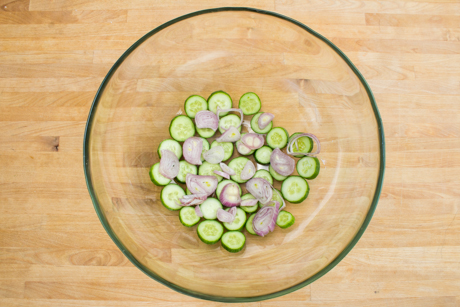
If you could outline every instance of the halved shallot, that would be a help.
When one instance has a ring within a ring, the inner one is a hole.
[[[272,153],[270,157],[270,164],[274,170],[278,173],[283,176],[288,176],[292,174],[295,168],[295,160],[289,156],[285,154],[278,148],[276,148]]]
[[[186,140],[183,145],[183,154],[184,158],[188,163],[196,165],[200,165],[202,164],[201,157],[203,146],[203,139],[199,137],[191,137]]]
[[[220,164],[221,169],[226,173],[231,176],[236,174],[236,172],[231,168],[224,163],[222,161]]]
[[[203,153],[203,158],[208,162],[212,164],[216,164],[221,162],[224,158],[225,156],[225,152],[223,147],[221,146],[216,146],[212,148]]]
[[[164,149],[162,150],[161,151],[161,158],[160,162],[159,169],[160,174],[169,179],[172,179],[176,177],[179,173],[180,168],[179,161],[175,153],[169,150],[165,149]]]
[[[274,115],[270,113],[264,113],[260,115],[258,119],[258,125],[261,130],[262,130],[267,127],[274,118]]]
[[[203,193],[209,196],[210,195],[216,190],[218,182],[216,177],[214,176],[210,176],[194,175],[190,173],[189,172],[186,176],[186,185],[189,191],[193,194],[203,194]]]
[[[199,205],[198,204],[195,208],[195,212],[198,217],[203,217],[203,214]]]
[[[231,182],[227,184],[226,184],[222,190],[220,194],[219,199],[222,204],[223,205],[227,207],[233,207],[238,206],[241,202],[240,189],[238,184],[236,183]]]
[[[262,208],[258,211],[254,217],[253,222],[253,229],[258,235],[263,237],[274,230],[279,212],[279,202],[276,202],[275,206],[266,206]]]
[[[273,193],[272,187],[268,181],[262,178],[251,178],[246,184],[246,188],[250,194],[251,194],[263,204],[267,203],[272,199]]]
[[[219,121],[216,114],[210,111],[206,110],[202,111],[200,111],[196,114],[195,119],[196,127],[201,128],[209,128],[215,131],[218,129],[218,125]]]
[[[224,132],[220,137],[215,140],[218,142],[235,142],[241,139],[241,135],[239,131],[236,127],[232,126]]]
[[[252,150],[254,150],[258,149],[263,146],[264,142],[264,139],[262,135],[254,133],[247,133],[241,137],[241,142],[247,147]]]
[[[180,205],[183,206],[191,206],[200,204],[204,202],[207,198],[207,194],[205,193],[199,193],[197,194],[185,195],[181,197],[180,201]]]
[[[256,171],[256,169],[253,162],[249,160],[248,160],[240,174],[240,178],[244,180],[247,180],[253,177]]]
[[[247,206],[253,206],[257,204],[258,202],[258,200],[256,199],[246,199],[241,201],[240,206],[244,207]]]
[[[220,222],[227,223],[232,223],[236,217],[237,209],[236,207],[232,207],[227,211],[223,209],[218,209],[217,212],[217,218]]]
[[[229,179],[230,179],[230,175],[229,174],[222,171],[214,170],[213,172],[218,175],[224,178]]]

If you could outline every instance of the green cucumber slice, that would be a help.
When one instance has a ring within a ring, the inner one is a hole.
[[[224,150],[224,157],[223,161],[227,161],[233,154],[234,147],[232,142],[219,142],[215,141],[211,144],[211,148],[215,147],[216,146],[222,146]]]
[[[256,205],[252,206],[240,206],[241,209],[248,213],[252,213],[256,211],[257,211],[258,207],[257,203]],[[241,197],[241,200],[251,199],[255,199],[255,198],[252,194],[248,193]]]
[[[246,238],[242,232],[238,231],[230,231],[225,233],[222,237],[221,243],[223,248],[232,253],[236,253],[242,250],[243,249],[245,244]]]
[[[318,158],[316,157],[302,157],[297,163],[296,168],[299,175],[307,179],[315,179],[318,175],[320,171],[320,163]]]
[[[195,132],[195,126],[192,120],[188,117],[184,115],[179,115],[175,117],[172,119],[169,129],[170,134],[173,139],[179,142],[183,142],[189,138],[194,136]]]
[[[273,185],[273,178],[267,170],[261,169],[262,170],[258,170],[253,177],[254,178],[262,178],[266,180],[272,185]]]
[[[295,219],[293,215],[289,212],[283,210],[279,212],[276,223],[280,228],[287,228],[293,225],[295,221]]]
[[[184,190],[179,185],[175,184],[168,184],[162,189],[160,197],[162,204],[168,209],[174,211],[180,210],[183,207],[179,205],[175,202],[180,202],[180,198],[182,198],[185,194]]]
[[[273,169],[271,165],[270,164],[269,171],[270,173],[273,178],[278,181],[282,181],[286,179],[287,177],[288,176],[283,176],[278,173]]]
[[[242,95],[239,101],[239,107],[243,112],[244,115],[251,115],[255,114],[260,111],[261,107],[261,103],[260,99],[257,94],[256,94],[252,92],[249,92]]]
[[[214,135],[216,131],[215,131],[210,128],[196,128],[197,133],[203,138],[210,138]]]
[[[304,153],[309,153],[312,151],[313,147],[313,141],[310,137],[306,136],[304,136],[297,139],[297,147],[294,145],[292,145],[292,150],[293,152]],[[300,132],[296,132],[290,136],[288,142],[290,142],[292,138],[299,134],[303,134]],[[304,157],[304,155],[293,155],[296,157]]]
[[[221,110],[222,109],[227,109],[232,108],[233,104],[230,95],[223,91],[216,91],[209,96],[208,101],[208,109],[213,112],[217,114],[217,106],[219,106]],[[228,112],[221,112],[223,113],[219,113],[219,117],[224,116],[228,114]]]
[[[309,186],[306,180],[299,176],[290,176],[282,182],[281,192],[283,197],[286,201],[293,203],[300,203],[306,199],[309,193]]]
[[[263,146],[255,151],[254,157],[257,163],[264,165],[266,165],[270,163],[270,158],[273,151],[269,146],[263,145],[265,146]]]
[[[224,229],[221,223],[215,220],[205,220],[200,223],[197,228],[197,234],[201,241],[207,244],[213,244],[218,242],[222,236]]]
[[[263,129],[260,129],[258,125],[258,120],[261,114],[263,114],[264,113],[260,112],[256,114],[255,114],[251,120],[251,122],[250,124],[253,131],[259,134],[265,134],[269,132],[272,129],[273,125],[273,121],[269,123],[269,125]]]
[[[256,214],[257,213],[252,213],[254,214],[251,214],[246,223],[246,229],[248,232],[249,233],[253,235],[257,235],[253,229],[253,220]]]
[[[224,178],[214,173],[214,170],[218,171],[222,171],[222,170],[219,164],[212,164],[206,161],[205,162],[204,161],[200,167],[199,165],[198,174],[198,175],[207,176],[215,176],[217,179],[219,183]]]
[[[241,230],[245,224],[246,220],[246,215],[245,211],[240,208],[237,208],[237,210],[235,218],[233,222],[231,223],[223,223],[224,227],[229,230]],[[231,208],[227,208],[226,211],[229,211],[230,209]]]
[[[202,97],[198,95],[192,95],[187,98],[184,104],[184,108],[187,115],[191,118],[195,118],[196,114],[200,111],[207,110],[208,104],[205,98]]]
[[[164,186],[170,183],[172,181],[159,173],[159,167],[160,163],[158,162],[151,167],[149,171],[150,178],[153,183],[158,186]]]
[[[182,147],[178,141],[170,139],[165,139],[167,140],[163,140],[158,147],[158,148],[157,152],[161,160],[161,150],[167,149],[175,153],[179,160],[182,156]]]
[[[210,197],[209,197],[200,205],[199,205],[205,219],[216,219],[217,217],[217,210],[219,209],[223,209],[223,207],[221,203],[218,199]]]
[[[197,175],[197,170],[198,170],[197,166],[191,164],[184,160],[179,162],[180,168],[178,175],[176,177],[177,181],[178,181],[181,183],[185,183],[186,177],[187,174],[189,173],[195,175]]]
[[[223,134],[228,128],[232,126],[236,127],[240,124],[241,120],[242,119],[238,116],[234,114],[230,114],[220,118],[219,123],[219,131]],[[241,132],[242,127],[241,126],[237,129]]]
[[[179,217],[180,221],[183,225],[187,227],[191,227],[198,223],[200,221],[200,217],[197,216],[194,207],[182,207],[180,210]]]
[[[267,135],[266,139],[267,145],[274,149],[277,148],[283,149],[287,144],[288,140],[288,134],[286,130],[284,128],[280,127],[273,127]]]
[[[241,179],[241,173],[244,167],[249,159],[245,157],[238,157],[229,162],[228,166],[234,170],[235,171],[235,175],[232,175],[231,178],[234,181],[238,183],[244,183],[248,181],[249,180],[245,180]]]

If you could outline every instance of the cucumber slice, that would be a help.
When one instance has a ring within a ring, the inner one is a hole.
[[[151,167],[149,171],[150,178],[153,183],[158,186],[164,186],[170,183],[172,181],[159,173],[159,167],[160,163],[158,162]]]
[[[200,111],[207,110],[207,106],[208,106],[206,99],[198,95],[192,95],[187,98],[184,104],[184,108],[187,115],[191,118],[195,118],[196,114]]]
[[[175,153],[179,160],[182,156],[182,146],[175,140],[170,139],[166,139],[161,142],[158,148],[157,152],[161,160],[161,150],[167,149]]]
[[[237,210],[235,218],[233,222],[231,223],[223,223],[224,227],[228,230],[241,230],[245,224],[246,220],[246,215],[245,211],[240,208],[237,208]],[[226,211],[229,211],[230,209],[231,208],[227,208]]]
[[[269,172],[274,179],[278,181],[282,181],[286,179],[287,177],[288,176],[283,176],[278,173],[273,169],[271,165],[270,164],[269,171]]]
[[[236,127],[240,124],[241,120],[242,119],[238,116],[234,114],[230,114],[220,118],[219,123],[219,131],[223,134],[228,128],[232,126]],[[241,126],[237,129],[241,132],[242,127]]]
[[[309,193],[309,186],[306,180],[299,176],[290,176],[285,180],[284,180],[282,184],[281,191],[283,198],[287,201],[293,203],[300,203],[306,199]]]
[[[222,247],[224,248],[228,251],[232,253],[236,253],[242,250],[243,249],[245,244],[246,238],[242,232],[238,231],[229,231],[222,236],[222,241],[221,239]]]
[[[239,107],[243,112],[244,115],[251,115],[255,114],[260,111],[261,107],[261,103],[260,99],[257,94],[256,94],[252,92],[249,92],[242,95],[239,101]]]
[[[215,147],[216,146],[222,146],[224,150],[224,160],[222,161],[227,161],[233,154],[234,147],[232,142],[219,142],[215,141],[211,144],[211,148]]]
[[[230,96],[230,95],[223,91],[216,91],[209,96],[208,101],[208,109],[213,112],[217,114],[217,106],[219,106],[221,110],[222,109],[227,109],[232,108],[233,104],[232,100]],[[223,112],[218,114],[220,115],[218,116],[224,116],[228,114],[228,112]]]
[[[218,185],[216,189],[216,192],[217,198],[220,198],[220,194],[223,188],[229,183],[237,183],[232,180],[228,179],[221,181]],[[241,187],[238,183],[238,186],[240,190],[240,196],[242,193]]]
[[[182,207],[182,209],[180,209],[179,217],[180,221],[183,225],[187,227],[191,227],[198,223],[200,221],[200,217],[197,216],[194,207]]]
[[[262,178],[266,180],[272,185],[273,185],[273,178],[267,170],[261,169],[262,170],[258,170],[253,177],[254,178]]]
[[[169,131],[172,138],[179,142],[183,142],[189,138],[194,136],[195,132],[195,126],[192,120],[188,117],[184,115],[179,115],[175,117],[174,117],[169,127]]]
[[[207,244],[213,244],[218,242],[222,236],[224,229],[221,223],[215,220],[205,220],[200,223],[197,228],[197,234],[201,241]]]
[[[308,153],[312,151],[313,147],[313,141],[310,137],[306,136],[297,139],[297,148],[294,144],[292,147],[292,151],[295,152],[304,153]],[[299,134],[301,134],[301,132],[296,132],[290,136],[288,142],[294,137]],[[296,157],[304,157],[304,155],[293,155]]]
[[[201,205],[199,205],[205,219],[211,219],[209,220],[216,219],[217,217],[217,210],[219,209],[223,209],[223,207],[221,203],[218,199],[210,197],[205,200]]]
[[[320,171],[320,163],[318,158],[314,157],[305,157],[300,159],[297,163],[296,168],[299,175],[307,179],[315,179],[318,175]]]
[[[283,210],[279,212],[276,223],[280,228],[287,228],[293,225],[295,221],[295,219],[293,215],[289,212]]]
[[[174,211],[179,210],[183,207],[179,205],[175,202],[180,202],[180,198],[182,198],[185,194],[184,190],[179,185],[175,184],[168,184],[162,189],[160,197],[162,204],[168,209]]]
[[[254,157],[257,163],[264,165],[266,165],[270,163],[270,158],[273,151],[269,146],[263,145],[265,146],[263,146],[255,151]]]
[[[255,114],[251,120],[251,122],[250,124],[253,131],[259,134],[265,134],[269,132],[272,129],[273,125],[273,121],[269,123],[269,125],[263,129],[260,129],[258,125],[258,120],[261,114],[263,114],[264,113],[260,112],[256,114]]]
[[[213,136],[215,136],[214,135],[216,131],[215,131],[210,128],[196,128],[197,133],[203,138],[209,138]]]
[[[269,146],[274,149],[277,148],[283,148],[287,145],[288,139],[288,134],[286,130],[284,128],[280,127],[276,127],[271,129],[269,133],[267,134],[266,141],[268,145]]]
[[[253,213],[253,212],[257,211],[258,207],[257,203],[256,205],[252,206],[240,206],[241,209],[248,213]],[[255,199],[255,198],[252,194],[248,193],[241,197],[241,200],[251,199]]]
[[[186,189],[186,195],[191,195],[192,194],[188,189],[187,187]]]
[[[209,143],[205,138],[201,137],[201,138],[203,141],[202,150],[201,161],[205,161],[204,156],[203,158],[203,153],[210,149],[210,147]]]
[[[238,157],[234,159],[227,165],[234,170],[236,174],[231,176],[231,179],[236,182],[239,183],[244,183],[248,181],[249,180],[245,180],[241,179],[241,172],[246,164],[249,160],[248,158],[244,157]]]
[[[222,170],[219,164],[212,164],[206,161],[200,166],[199,165],[198,174],[198,175],[207,176],[215,176],[217,179],[219,183],[224,178],[214,173],[214,170],[221,171],[223,171]]]
[[[176,177],[177,181],[178,181],[181,183],[185,183],[186,177],[187,174],[190,173],[194,175],[197,175],[197,170],[198,170],[197,166],[191,164],[184,160],[179,162],[180,168],[178,175]]]
[[[248,232],[249,233],[253,235],[257,235],[253,229],[253,220],[256,214],[257,213],[252,213],[254,214],[251,214],[246,223],[246,229]]]

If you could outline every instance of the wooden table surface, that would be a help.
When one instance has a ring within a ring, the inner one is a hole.
[[[230,5],[255,7],[275,11],[297,19],[332,40],[357,66],[369,83],[375,95],[384,123],[387,148],[387,165],[383,192],[373,219],[359,243],[339,265],[315,283],[291,294],[274,300],[241,305],[255,306],[460,306],[460,194],[460,0],[196,0],[184,1],[158,0],[0,0],[0,306],[220,306],[224,304],[203,301],[180,294],[150,279],[128,261],[105,232],[96,215],[86,187],[82,165],[82,147],[85,122],[96,90],[111,66],[126,49],[149,30],[175,17],[200,9]]]

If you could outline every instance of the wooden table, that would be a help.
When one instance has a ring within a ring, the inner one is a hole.
[[[460,4],[457,0],[214,0],[173,1],[169,0],[52,0],[0,0],[0,306],[219,306],[224,304],[201,301],[178,293],[150,279],[128,261],[105,232],[96,215],[86,188],[82,165],[82,145],[85,122],[96,90],[113,63],[137,39],[153,28],[173,18],[195,10],[228,5],[257,7],[282,13],[303,22],[330,39],[347,54],[365,76],[375,94],[384,123],[387,147],[387,167],[382,195],[373,219],[361,240],[347,257],[328,274],[316,282],[292,294],[270,301],[242,305],[256,306],[460,306],[460,219],[457,215],[460,205]]]

